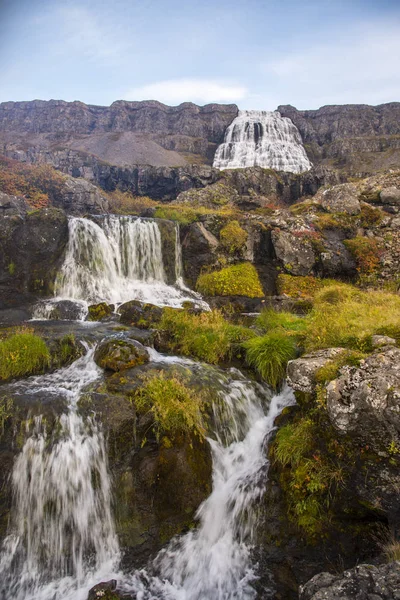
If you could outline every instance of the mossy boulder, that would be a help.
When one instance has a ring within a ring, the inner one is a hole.
[[[105,369],[116,372],[144,364],[149,361],[149,356],[148,352],[144,346],[135,340],[129,339],[119,336],[113,336],[105,339],[97,346],[94,357],[96,364]]]
[[[124,324],[134,326],[140,329],[147,329],[155,327],[161,319],[163,312],[162,308],[153,304],[145,303],[135,300],[133,300],[123,304],[119,307],[120,321]]]
[[[88,312],[87,321],[101,321],[111,316],[115,309],[114,305],[110,305],[105,302],[102,302],[97,304],[88,306]]]
[[[262,298],[264,294],[256,268],[250,263],[242,263],[227,267],[217,271],[200,275],[197,281],[196,287],[199,292],[207,296],[246,296],[252,298]]]

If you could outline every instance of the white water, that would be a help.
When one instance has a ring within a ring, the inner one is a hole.
[[[161,234],[157,222],[128,216],[106,215],[97,222],[90,219],[74,217],[69,217],[69,238],[64,262],[57,277],[55,285],[55,299],[37,304],[33,319],[50,319],[61,300],[69,300],[79,303],[78,318],[82,319],[86,316],[88,305],[104,301],[110,304],[118,305],[129,300],[137,300],[163,306],[180,307],[184,301],[193,301],[208,308],[198,295],[184,286],[182,278],[182,262],[178,228],[176,236],[175,264],[176,272],[176,286],[167,285],[163,262]]]
[[[312,165],[307,156],[302,141],[301,136],[297,128],[289,118],[282,117],[278,111],[273,112],[265,111],[239,111],[239,115],[234,120],[228,128],[225,135],[224,143],[218,147],[215,156],[213,166],[221,170],[226,169],[243,168],[256,166],[295,173],[299,173],[310,170]]]
[[[93,362],[93,349],[87,354],[68,367],[49,375],[36,377],[14,384],[13,393],[54,395],[64,397],[68,405],[68,412],[60,416],[55,432],[47,432],[45,423],[41,417],[36,418],[32,426],[27,425],[27,439],[15,463],[12,475],[13,505],[10,532],[4,542],[0,559],[0,598],[11,600],[86,600],[88,588],[113,573],[119,562],[119,549],[111,509],[111,486],[103,434],[93,420],[84,421],[77,413],[76,404],[85,387],[99,378],[102,371]]]

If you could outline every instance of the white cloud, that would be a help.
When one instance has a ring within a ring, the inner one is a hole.
[[[263,70],[281,94],[281,103],[290,102],[300,108],[316,108],[325,104],[364,103],[374,104],[400,100],[400,72],[398,66],[400,62],[400,23],[397,21],[366,24],[342,35],[332,35],[330,40],[297,53],[290,53],[278,60],[270,61],[263,65]]]
[[[244,86],[224,83],[214,80],[190,78],[181,78],[183,79],[167,80],[153,83],[128,90],[123,97],[127,100],[156,100],[168,104],[179,104],[186,101],[191,101],[199,103],[228,102],[237,102],[244,98],[247,94],[247,90]]]

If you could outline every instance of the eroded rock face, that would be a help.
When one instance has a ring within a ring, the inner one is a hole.
[[[346,213],[350,215],[355,215],[361,212],[361,206],[358,197],[358,191],[356,186],[350,183],[335,185],[334,187],[318,192],[316,199],[324,209],[331,213]]]
[[[335,358],[347,351],[343,348],[328,348],[330,349],[321,350],[306,354],[297,359],[289,361],[287,368],[287,383],[296,391],[312,394],[315,390],[315,376],[318,370],[330,363]]]
[[[327,408],[330,420],[335,428],[342,434],[350,434],[355,438],[378,449],[389,445],[392,441],[396,444],[400,437],[400,349],[391,346],[385,346],[362,361],[359,368],[353,367],[343,367],[341,376],[330,383],[327,388]]]
[[[400,562],[393,562],[393,563],[376,566],[364,564],[347,571],[340,575],[328,573],[322,573],[315,576],[310,581],[300,588],[299,600],[400,600]]]
[[[209,231],[205,227],[202,223],[197,222],[190,225],[184,238],[182,244],[182,253],[184,273],[185,278],[194,285],[198,277],[203,266],[210,265],[214,263],[216,259],[216,251],[219,245],[217,238]]]
[[[149,354],[145,347],[140,343],[134,340],[125,338],[119,335],[106,338],[106,339],[99,343],[96,349],[94,357],[96,363],[102,368],[116,372],[126,369],[141,365],[149,361]]]
[[[101,214],[109,211],[109,201],[101,195],[99,188],[82,178],[77,179],[72,177],[67,177],[60,192],[54,200],[54,205],[65,210],[69,214],[75,215],[96,214]]]

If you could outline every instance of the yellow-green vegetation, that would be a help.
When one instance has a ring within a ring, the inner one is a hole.
[[[4,434],[4,429],[6,421],[11,417],[13,413],[14,404],[12,398],[0,398],[0,435]]]
[[[163,315],[159,325],[160,329],[166,331],[168,335],[168,350],[176,352],[214,364],[218,363],[240,353],[241,343],[256,335],[253,330],[227,322],[218,310],[197,314],[193,314],[185,310],[179,311],[167,308],[163,310]]]
[[[270,307],[262,311],[256,320],[256,326],[264,332],[269,332],[272,330],[277,330],[286,333],[290,336],[301,338],[305,333],[307,326],[307,322],[306,318],[294,314],[287,311],[276,311]]]
[[[0,380],[6,380],[14,377],[18,377],[41,372],[49,364],[50,358],[49,351],[44,341],[38,336],[30,332],[22,332],[10,335],[0,340]]]
[[[195,435],[202,439],[205,435],[204,412],[205,403],[203,395],[188,386],[188,380],[181,374],[176,373],[172,374],[160,371],[143,376],[142,385],[134,392],[133,401],[139,414],[151,413],[154,419],[154,427],[158,440],[162,434],[172,438],[178,435]]]
[[[227,219],[235,216],[235,212],[232,208],[226,207],[217,209],[200,206],[194,206],[182,204],[169,204],[161,206],[159,205],[156,209],[154,216],[157,218],[175,221],[183,225],[187,225],[199,220],[203,216],[216,216]]]
[[[197,281],[196,287],[199,292],[205,295],[212,296],[229,296],[233,295],[244,296],[255,298],[261,297],[264,295],[256,268],[250,263],[241,263],[224,268],[218,271],[200,275]]]
[[[324,384],[333,380],[338,376],[341,368],[346,365],[359,367],[361,361],[366,355],[358,351],[346,351],[339,354],[334,358],[318,370],[315,375],[315,381],[318,383]]]
[[[94,305],[89,306],[88,311],[88,320],[93,321],[100,321],[104,318],[112,314],[112,307],[105,302],[102,302]]]
[[[388,563],[400,560],[400,542],[392,536],[383,546],[383,550]]]
[[[336,281],[331,279],[323,279],[311,276],[295,276],[287,274],[280,274],[277,278],[277,289],[279,294],[288,296],[294,298],[312,299],[315,295],[318,292],[323,288],[336,283]]]
[[[319,451],[317,442],[320,424],[310,418],[303,416],[293,422],[286,425],[279,429],[272,447],[272,454],[275,459],[284,469],[281,476],[281,481],[288,503],[289,517],[311,537],[321,533],[329,517],[329,509],[332,497],[337,487],[344,483],[344,474],[343,469],[335,458],[335,454],[340,454],[336,440],[330,440],[327,435],[328,452],[323,454]]]
[[[112,211],[118,214],[135,215],[139,215],[145,210],[151,208],[156,208],[160,203],[146,196],[134,196],[128,192],[123,192],[117,189],[116,190],[107,194],[109,199]]]
[[[322,206],[319,203],[312,199],[308,199],[301,202],[292,205],[289,209],[292,214],[297,215],[301,215],[306,214],[312,211],[316,211],[320,212],[324,210]]]
[[[16,267],[14,262],[10,262],[8,266],[8,271],[11,276],[13,276],[15,273],[15,269]]]
[[[358,236],[352,239],[345,240],[344,243],[357,262],[357,269],[360,274],[370,274],[376,272],[380,264],[381,248],[376,240],[361,236]]]
[[[220,234],[220,242],[222,247],[227,251],[232,254],[238,252],[243,249],[247,241],[248,236],[247,232],[243,229],[237,220],[233,220],[228,223],[225,227],[221,229]]]
[[[388,292],[372,290],[368,291],[363,291],[353,286],[338,283],[320,291],[314,298],[314,306],[308,317],[308,325],[305,340],[305,350],[314,350],[331,347],[345,347],[363,352],[371,350],[371,336],[375,334],[390,335],[400,341],[400,296]]]
[[[287,362],[296,357],[296,342],[287,332],[276,329],[261,337],[256,337],[245,342],[243,345],[246,350],[246,360],[250,366],[254,367],[267,382],[271,386],[276,388],[285,377]]]

